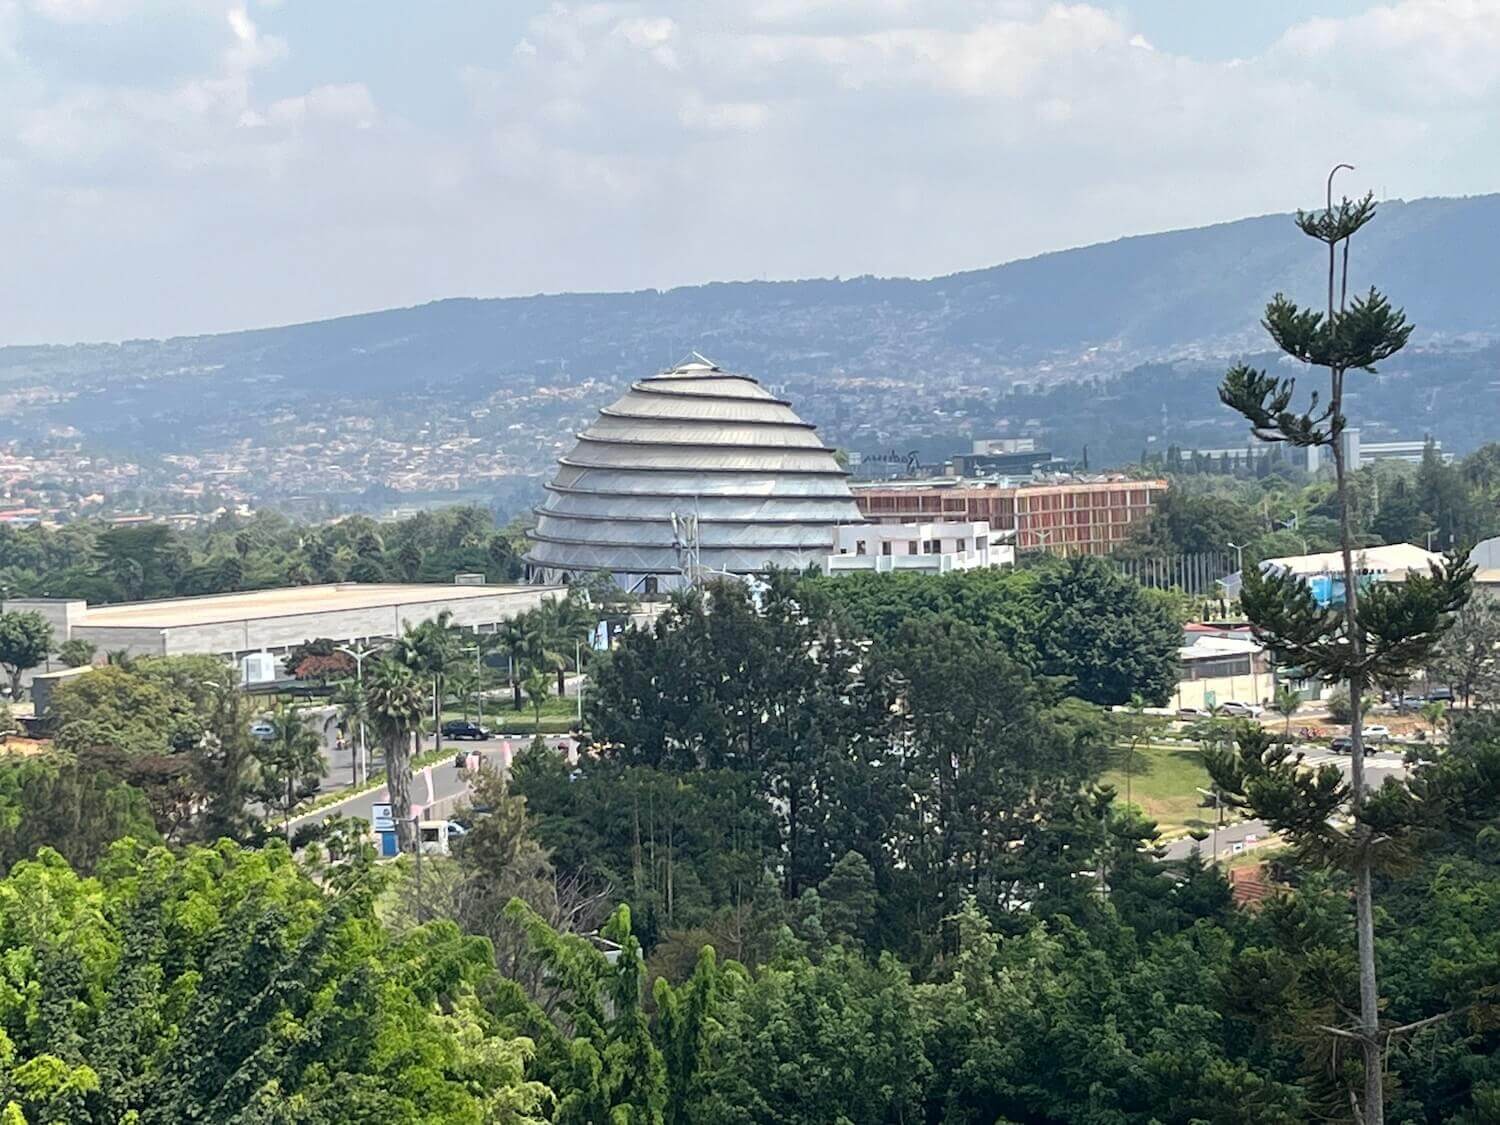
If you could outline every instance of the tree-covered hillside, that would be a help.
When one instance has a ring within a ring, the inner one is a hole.
[[[230,421],[247,430],[261,413],[357,412],[379,417],[415,408],[423,418],[484,399],[507,386],[592,377],[614,384],[659,368],[694,348],[765,379],[816,385],[834,376],[860,376],[953,390],[963,384],[989,389],[1122,375],[1151,360],[1193,359],[1261,345],[1253,309],[1269,290],[1314,291],[1319,283],[1284,216],[1268,216],[1196,229],[1141,236],[930,280],[868,278],[715,284],[666,291],[453,300],[314,323],[211,336],[63,347],[0,347],[0,393],[16,396],[0,425],[0,437],[33,433],[38,422],[76,426],[87,435],[158,448],[179,446]],[[1401,292],[1411,318],[1423,327],[1416,345],[1466,348],[1500,333],[1500,282],[1491,265],[1500,258],[1500,195],[1389,204],[1363,241],[1352,285],[1377,275]],[[1149,369],[1131,378],[1155,406],[1188,406],[1178,388]],[[851,407],[864,420],[881,415],[881,389],[854,391]],[[1455,375],[1475,366],[1460,350]],[[1440,401],[1438,416],[1462,417]]]

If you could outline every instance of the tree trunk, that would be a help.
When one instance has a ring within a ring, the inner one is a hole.
[[[385,741],[386,777],[399,851],[412,851],[415,835],[411,818],[411,733],[403,732]]]
[[[1378,986],[1373,927],[1373,898],[1369,830],[1359,819],[1364,799],[1363,674],[1357,671],[1349,677],[1351,760],[1351,814],[1354,818],[1354,867],[1357,951],[1360,999],[1360,1037],[1364,1074],[1363,1125],[1384,1125],[1384,1109],[1379,1021]],[[1342,417],[1343,371],[1334,370],[1331,397],[1333,447],[1339,503],[1340,543],[1345,585],[1345,620],[1355,664],[1364,657],[1365,643],[1357,624],[1357,584],[1353,565],[1345,452],[1340,439],[1344,430]],[[1330,261],[1330,314],[1332,310],[1332,257]]]
[[[442,693],[442,675],[435,675],[433,682],[433,704],[435,751],[442,752],[442,724],[441,715]]]
[[[295,798],[294,789],[294,778],[289,773],[287,781],[287,798],[285,820],[284,825],[287,842],[290,844],[292,834],[291,819],[291,814]]]
[[[556,668],[557,682],[557,694],[559,698],[565,697],[565,667],[561,664]]]

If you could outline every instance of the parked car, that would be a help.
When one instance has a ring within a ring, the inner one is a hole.
[[[455,720],[442,723],[441,732],[443,737],[449,739],[459,739],[488,740],[491,736],[489,731],[475,723],[464,720]]]
[[[1221,705],[1220,709],[1222,714],[1233,717],[1240,717],[1256,719],[1262,715],[1264,708],[1259,705],[1234,701],[1227,701]]]
[[[1370,724],[1363,727],[1363,732],[1364,736],[1367,741],[1385,741],[1391,738],[1391,731],[1385,724]]]
[[[1197,720],[1207,717],[1207,712],[1201,709],[1193,707],[1182,707],[1177,710],[1176,715],[1178,719],[1187,720]]]
[[[1331,740],[1330,749],[1333,753],[1344,754],[1352,754],[1353,745],[1352,738],[1348,736],[1339,736]]]
[[[252,737],[262,741],[268,741],[275,737],[275,728],[269,720],[259,719],[251,723],[249,730]]]

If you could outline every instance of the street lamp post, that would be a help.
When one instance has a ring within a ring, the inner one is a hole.
[[[337,650],[350,656],[355,660],[359,695],[361,700],[361,713],[357,716],[358,734],[358,771],[361,781],[368,781],[368,761],[365,726],[363,711],[363,687],[362,668],[364,659],[382,651],[378,648],[355,649],[344,646],[337,646]]]
[[[1297,515],[1294,511],[1286,521],[1276,521],[1277,528],[1293,531],[1302,544],[1304,556],[1310,553],[1307,539],[1299,533],[1299,520]]]
[[[1236,552],[1236,571],[1243,576],[1243,550],[1245,545],[1236,544],[1232,542],[1229,542],[1225,545]]]
[[[581,728],[583,716],[583,677],[581,665],[581,642],[575,639],[575,668],[579,675],[579,682],[577,694],[577,706],[578,720]]]

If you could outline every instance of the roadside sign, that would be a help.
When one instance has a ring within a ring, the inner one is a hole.
[[[392,814],[392,806],[388,803],[379,803],[371,805],[371,822],[372,830],[376,832],[392,832],[395,828],[395,823]]]

